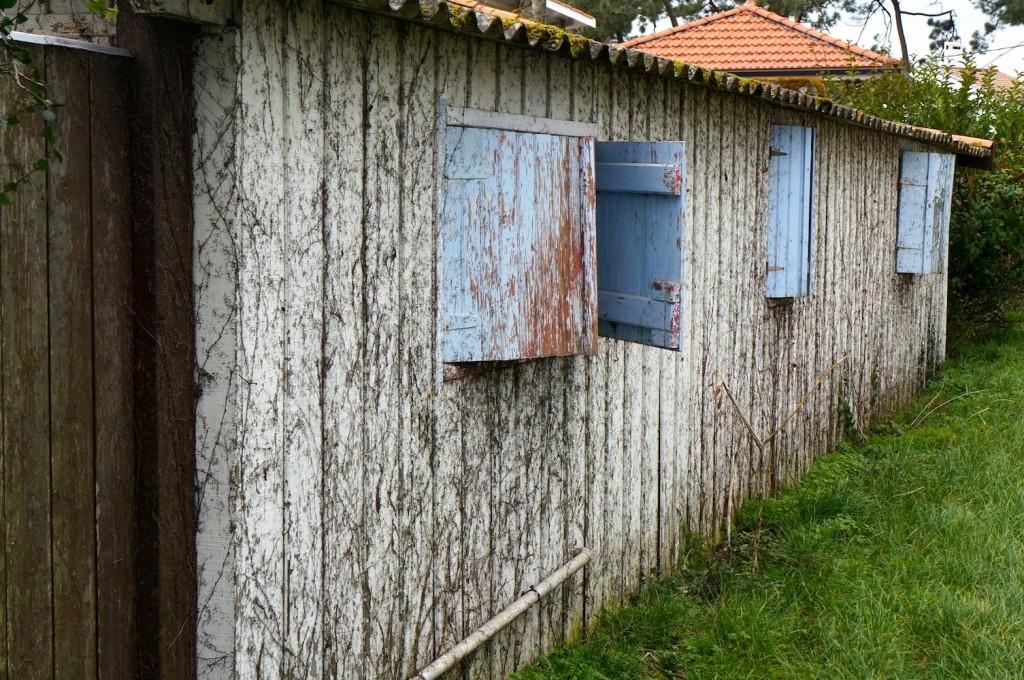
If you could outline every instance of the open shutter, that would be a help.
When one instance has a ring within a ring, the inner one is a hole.
[[[783,298],[809,295],[811,276],[813,164],[814,128],[772,125],[770,135],[768,235],[766,293],[768,298]]]
[[[685,155],[683,142],[599,142],[596,146],[598,299],[599,335],[671,349],[679,349],[679,332],[683,262],[685,179]]]
[[[955,158],[953,154],[931,154],[929,192],[930,206],[933,216],[932,221],[934,228],[929,241],[931,248],[924,266],[928,273],[945,271],[948,254],[948,242]]]
[[[923,274],[941,271],[945,268],[948,245],[948,232],[954,164],[954,155],[920,152],[904,152],[901,158],[900,171],[896,266],[897,272]]]
[[[899,201],[897,221],[897,238],[896,271],[900,273],[925,273],[925,253],[926,235],[929,231],[929,223],[933,218],[933,213],[927,210],[928,196],[929,154],[921,152],[904,152],[901,157],[899,187]]]
[[[593,316],[593,262],[590,254],[594,236],[592,138],[455,126],[446,127],[446,149],[441,228],[441,321],[443,333],[442,360],[449,363],[514,360],[592,352],[597,339]]]

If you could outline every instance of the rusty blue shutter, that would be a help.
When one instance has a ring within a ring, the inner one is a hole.
[[[814,129],[796,126],[772,125],[770,135],[768,235],[766,293],[768,298],[784,298],[810,295],[811,286],[813,163]]]
[[[685,155],[683,142],[601,142],[596,146],[598,299],[599,334],[603,336],[673,349],[679,349],[680,300],[683,262],[685,179]]]
[[[901,157],[898,207],[896,268],[897,272],[923,274],[944,270],[948,243],[948,231],[954,163],[953,155],[922,152],[904,152]]]
[[[594,239],[592,139],[459,126],[446,127],[441,226],[440,292],[443,361],[450,363],[514,360],[590,352],[595,339],[592,317],[593,263],[588,251]]]

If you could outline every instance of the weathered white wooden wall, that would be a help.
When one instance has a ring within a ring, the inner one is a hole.
[[[116,28],[115,22],[89,11],[86,7],[85,0],[47,0],[39,2],[32,0],[20,0],[17,9],[29,18],[25,24],[17,26],[15,30],[80,40],[107,45],[115,43]]]
[[[737,501],[793,479],[834,442],[849,421],[861,426],[909,398],[944,352],[945,276],[901,277],[894,274],[898,152],[910,141],[747,97],[460,35],[311,0],[245,4],[237,29],[197,41],[196,252],[198,383],[200,677],[403,678],[432,659],[586,545],[595,552],[591,565],[479,652],[462,673],[497,679],[576,631],[603,606],[619,602],[653,572],[674,567],[683,526],[710,537]],[[540,360],[435,386],[435,229],[438,101],[456,106],[598,123],[602,139],[684,140],[689,153],[682,353],[601,339],[597,356]],[[769,125],[776,122],[817,127],[813,295],[789,303],[764,297]],[[774,428],[827,369],[842,361],[762,455],[723,390],[726,385],[762,438]]]

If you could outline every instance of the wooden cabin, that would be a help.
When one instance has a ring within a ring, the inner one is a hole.
[[[154,255],[153,330],[140,333],[136,353],[152,339],[153,390],[162,396],[152,423],[153,539],[168,570],[153,574],[153,607],[178,607],[140,632],[153,637],[154,664],[203,678],[409,678],[586,548],[590,561],[464,661],[450,677],[500,678],[581,631],[603,608],[621,603],[653,575],[672,573],[691,536],[713,539],[741,501],[791,483],[839,439],[896,410],[918,392],[944,355],[949,201],[954,162],[976,163],[989,152],[943,133],[892,123],[796,92],[429,0],[318,1],[138,0],[125,9],[114,42],[135,53],[133,86],[147,124],[132,126],[134,154],[151,153],[133,176],[137,205],[148,206]],[[187,495],[158,481],[195,470],[194,516]],[[191,158],[164,136],[192,133]],[[174,380],[194,363],[194,384]],[[152,15],[175,21],[138,24]],[[145,472],[151,450],[138,451]]]

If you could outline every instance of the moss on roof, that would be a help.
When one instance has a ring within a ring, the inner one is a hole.
[[[571,59],[640,72],[768,101],[779,106],[811,112],[821,116],[834,118],[941,147],[962,155],[985,157],[991,154],[990,148],[966,143],[945,132],[920,128],[875,117],[824,98],[808,95],[773,84],[710,70],[699,66],[655,56],[644,52],[594,40],[568,33],[558,28],[523,19],[515,19],[477,12],[440,0],[335,0],[347,6],[485,39],[561,55]]]

